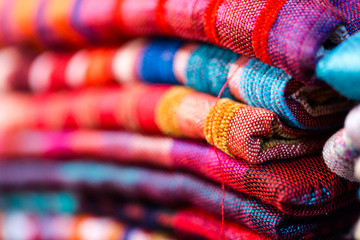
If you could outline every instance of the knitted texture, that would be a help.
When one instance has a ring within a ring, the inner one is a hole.
[[[46,181],[48,185],[57,184],[64,185],[67,189],[70,185],[74,187],[79,186],[85,183],[91,186],[100,187],[107,184],[113,186],[124,196],[150,199],[157,203],[166,204],[172,204],[187,203],[217,215],[220,213],[221,205],[222,192],[221,188],[205,182],[196,177],[181,173],[172,172],[168,173],[163,171],[149,170],[138,168],[108,165],[93,163],[85,163],[84,160],[78,161],[76,160],[69,163],[43,162],[32,161],[30,162],[23,161],[17,162],[16,161],[1,163],[0,168],[4,174],[0,179],[0,185],[5,186],[30,184],[35,186]],[[266,233],[276,238],[285,239],[303,237],[308,238],[322,232],[320,228],[331,224],[331,217],[319,218],[314,221],[309,219],[297,220],[279,213],[269,206],[263,205],[254,199],[250,199],[244,196],[227,192],[225,195],[225,214],[228,218],[244,224],[261,233]],[[253,217],[254,212],[257,213],[257,217]],[[16,174],[16,172],[22,172],[22,175]]]
[[[360,182],[360,133],[359,131],[360,107],[358,106],[352,110],[346,119],[345,125],[345,129],[341,130],[332,136],[327,142],[324,147],[323,153],[325,161],[329,168],[334,172],[340,176],[345,178],[351,181]]]
[[[141,81],[152,83],[184,84],[197,90],[217,96],[228,79],[229,83],[221,97],[234,98],[249,105],[268,109],[274,112],[289,125],[306,129],[329,128],[339,126],[343,123],[347,111],[352,105],[329,87],[325,86],[308,86],[292,78],[280,69],[267,65],[256,59],[249,59],[228,50],[205,44],[186,43],[175,40],[156,39],[152,40],[136,39],[123,44],[120,48],[94,49],[84,49],[77,52],[66,53],[49,51],[41,54],[29,63],[27,69],[24,65],[30,60],[33,54],[25,54],[12,48],[6,48],[0,51],[0,63],[9,67],[0,70],[0,89],[5,91],[11,89],[23,89],[25,84],[32,92],[42,92],[91,86],[102,86],[115,83],[126,84]]]
[[[347,40],[342,43],[323,57],[317,65],[316,70],[316,75],[337,90],[342,94],[347,97],[359,101],[360,99],[360,92],[359,88],[353,86],[359,85],[360,73],[358,66],[360,62],[360,33],[357,33]]]
[[[45,129],[84,128],[122,128],[153,133],[160,133],[172,136],[205,139],[212,145],[213,136],[215,146],[230,155],[242,158],[252,163],[260,163],[274,159],[284,159],[313,153],[321,152],[324,142],[328,137],[326,133],[322,135],[317,132],[306,131],[288,127],[281,123],[276,114],[268,110],[249,106],[226,99],[221,99],[218,103],[215,97],[194,91],[184,87],[134,85],[129,87],[119,88],[87,89],[76,92],[46,94],[35,97],[18,94],[11,94],[0,97],[0,110],[4,114],[0,118],[0,130],[7,131],[16,129],[37,128]],[[309,136],[318,133],[317,140]],[[12,109],[18,109],[15,113]]]
[[[70,0],[66,1],[52,0],[48,1],[34,0],[24,6],[17,1],[2,1],[0,8],[2,24],[0,28],[1,41],[4,45],[15,44],[35,43],[56,46],[62,43],[74,46],[86,44],[92,45],[107,42],[116,39],[118,35],[125,36],[164,35],[196,40],[206,41],[232,50],[250,57],[256,57],[268,64],[279,67],[298,79],[306,81],[312,76],[317,53],[330,34],[343,19],[341,13],[326,0],[311,0],[306,2],[287,0],[276,1],[270,0],[264,1],[247,0],[242,2],[231,0],[160,0],[107,0],[103,5],[93,0]]]
[[[76,132],[30,133],[23,132],[18,135],[13,133],[2,137],[0,149],[2,158],[7,157],[35,157],[48,158],[93,156],[102,159],[112,159],[123,163],[134,164],[142,164],[172,169],[185,170],[218,182],[222,181],[222,168],[224,172],[224,181],[226,185],[234,190],[259,199],[275,207],[285,213],[300,216],[316,215],[331,212],[356,200],[356,192],[358,185],[345,180],[330,172],[320,156],[282,161],[275,161],[259,165],[252,165],[240,159],[234,159],[223,153],[215,152],[214,148],[204,143],[160,137],[150,137],[132,133],[118,132],[98,132],[74,131]],[[218,160],[217,153],[221,161]],[[132,189],[137,192],[136,188]]]

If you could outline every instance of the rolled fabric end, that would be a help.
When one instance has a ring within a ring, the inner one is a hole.
[[[355,176],[359,183],[360,181],[360,158],[358,158],[355,163]]]
[[[354,182],[360,182],[354,175],[356,158],[358,157],[358,153],[354,149],[344,130],[340,130],[328,140],[324,147],[323,154],[324,160],[329,169],[333,172],[342,177]]]
[[[358,106],[352,110],[348,115],[345,122],[345,129],[348,136],[351,140],[354,146],[358,149],[360,149],[360,106]]]
[[[343,17],[330,3],[323,1],[286,1],[279,12],[275,21],[269,31],[267,50],[271,61],[273,65],[282,69],[295,78],[300,81],[309,83],[311,82],[315,83],[314,76],[314,71],[318,56],[324,44],[338,25],[344,21]]]
[[[318,78],[322,79],[338,91],[343,95],[351,99],[360,100],[360,88],[354,86],[358,86],[360,81],[360,72],[359,68],[360,62],[360,33],[353,36],[335,48],[324,56],[318,63],[316,67],[316,74]]]

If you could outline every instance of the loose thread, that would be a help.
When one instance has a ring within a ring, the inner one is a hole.
[[[214,128],[213,130],[214,117],[218,102],[220,100],[221,96],[225,89],[227,87],[230,80],[233,76],[232,75],[237,71],[234,71],[227,80],[222,87],[217,97],[213,113],[212,111],[211,122],[211,133],[210,131],[212,144],[218,160],[221,171],[222,192],[222,204],[221,215],[222,219],[221,230],[221,238],[224,240],[226,239],[225,234],[225,228],[224,230],[225,222],[224,210],[225,208],[225,185],[224,170],[223,168],[221,159],[220,159],[218,151],[219,151],[216,147],[214,143],[214,138],[213,134]]]

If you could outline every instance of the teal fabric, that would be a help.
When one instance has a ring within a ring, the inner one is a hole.
[[[317,77],[318,77],[326,82],[341,93],[343,95],[351,99],[360,101],[360,32],[348,39],[332,50],[327,54],[318,62],[316,70]]]

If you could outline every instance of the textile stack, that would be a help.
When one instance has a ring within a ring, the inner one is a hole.
[[[0,239],[20,240],[41,239],[82,239],[86,240],[121,239],[213,239],[360,239],[360,204],[359,200],[360,160],[360,107],[356,106],[360,100],[360,20],[360,3],[356,0],[108,0],[1,0],[0,8]]]

